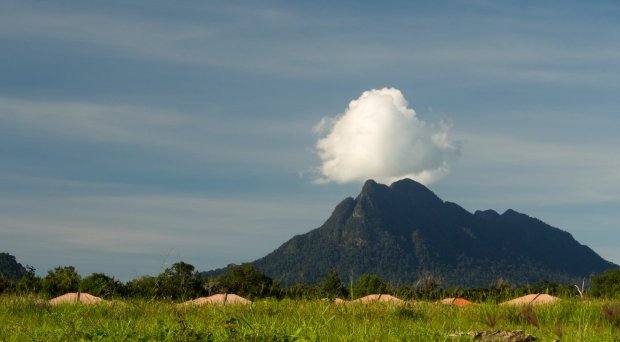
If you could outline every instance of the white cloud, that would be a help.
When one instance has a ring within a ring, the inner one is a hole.
[[[448,125],[444,123],[437,125],[427,123],[418,118],[400,91],[394,88],[384,88],[379,90],[375,89],[364,92],[358,99],[351,101],[346,111],[336,118],[324,118],[315,128],[316,133],[328,133],[315,144],[321,161],[319,183],[332,182],[345,183],[365,180],[370,178],[387,183],[404,178],[410,178],[425,184],[432,183],[448,174],[451,161],[460,154],[460,145],[450,139]]]

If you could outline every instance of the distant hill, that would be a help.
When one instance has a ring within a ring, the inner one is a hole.
[[[2,252],[4,253],[0,253],[0,274],[6,278],[12,280],[18,280],[22,278],[27,272],[26,268],[16,261],[16,258],[12,255]]]
[[[445,286],[485,287],[501,277],[516,284],[534,283],[543,279],[560,283],[575,283],[583,278],[618,266],[603,259],[588,247],[579,243],[568,233],[529,216],[510,210],[500,214],[492,210],[469,212],[455,203],[445,202],[424,186],[410,179],[405,179],[388,186],[368,180],[357,198],[347,198],[340,203],[322,226],[305,234],[295,236],[271,253],[253,262],[257,269],[286,286],[297,282],[317,283],[331,270],[336,270],[342,279],[348,279],[351,274],[355,279],[363,274],[376,274],[395,285],[412,284],[422,276],[430,274],[443,277]]]

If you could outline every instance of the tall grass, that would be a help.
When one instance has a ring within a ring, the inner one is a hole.
[[[70,305],[50,306],[36,298],[0,297],[0,341],[453,341],[458,340],[447,336],[452,333],[486,330],[513,330],[522,329],[543,341],[558,339],[565,341],[620,341],[620,331],[615,314],[617,304],[601,301],[583,301],[566,299],[558,303],[529,308],[502,306],[490,303],[461,307],[431,303],[400,305],[379,303],[338,305],[324,301],[282,300],[260,300],[249,306],[222,306],[181,307],[172,302],[135,300],[97,305]],[[466,341],[468,336],[460,339]]]

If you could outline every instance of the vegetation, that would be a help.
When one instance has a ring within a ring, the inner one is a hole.
[[[327,274],[325,279],[319,284],[320,293],[322,297],[330,299],[341,298],[348,298],[348,292],[342,281],[339,277],[336,271],[332,271]]]
[[[594,295],[599,296],[611,297],[620,298],[620,268],[616,268],[607,271],[603,273],[592,278],[592,291]]]
[[[81,278],[73,266],[68,266],[60,267],[61,266],[49,271],[47,275],[42,282],[42,290],[44,295],[49,298],[61,295],[70,292],[75,292],[78,290]]]
[[[371,274],[364,274],[358,278],[355,287],[353,288],[354,296],[357,297],[362,297],[371,294],[391,293],[394,292],[388,284],[381,278],[375,275]]]
[[[220,288],[220,292],[234,293],[245,297],[252,298],[266,297],[280,294],[279,293],[279,285],[270,278],[259,272],[255,268],[252,264],[244,264],[239,266],[232,264],[227,267],[227,272],[216,280]]]
[[[204,294],[203,281],[195,270],[194,266],[181,261],[173,264],[156,277],[146,276],[129,281],[123,289],[119,289],[118,293],[131,298],[160,299],[179,300],[183,300],[200,296]]]
[[[442,279],[431,274],[422,275],[416,282],[397,286],[373,274],[365,274],[355,279],[347,279],[346,285],[336,271],[330,271],[318,284],[311,285],[300,283],[282,288],[278,283],[256,270],[253,264],[229,265],[226,273],[219,276],[204,277],[191,265],[181,261],[173,264],[157,276],[144,276],[124,283],[103,273],[94,273],[82,279],[73,266],[60,266],[51,271],[43,278],[36,276],[34,268],[28,267],[25,275],[20,280],[11,280],[0,276],[0,293],[18,295],[36,295],[48,299],[69,292],[81,291],[107,299],[138,299],[180,301],[220,293],[234,293],[253,300],[266,298],[307,300],[340,298],[353,299],[376,293],[390,294],[406,300],[434,301],[447,297],[463,297],[476,302],[489,302],[496,303],[527,294],[534,293],[543,293],[563,297],[582,297],[581,289],[574,284],[559,284],[543,280],[531,285],[527,284],[519,287],[505,279],[499,278],[486,287],[474,288],[448,287],[443,286]],[[591,278],[592,289],[586,288],[585,298],[597,298],[620,299],[620,273],[617,268]]]
[[[119,281],[113,278],[102,273],[94,273],[84,279],[80,283],[79,288],[81,292],[86,292],[95,296],[106,298],[112,298],[120,296],[124,294],[123,284]]]
[[[615,304],[605,301],[583,301],[576,299],[566,299],[557,304],[520,308],[501,306],[489,303],[465,307],[428,303],[393,305],[380,303],[339,305],[321,300],[260,300],[249,306],[227,306],[179,307],[167,301],[129,300],[98,305],[72,305],[50,306],[35,299],[5,295],[0,297],[0,341],[40,340],[54,341],[303,341],[456,341],[448,335],[474,331],[495,330],[523,330],[543,341],[558,339],[565,341],[617,341],[620,337],[620,330],[613,309],[605,309]]]

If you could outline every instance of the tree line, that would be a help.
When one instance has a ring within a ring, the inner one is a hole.
[[[220,293],[234,293],[250,299],[267,298],[316,299],[333,298],[353,299],[376,293],[391,294],[403,299],[414,300],[436,300],[447,297],[462,297],[477,301],[501,301],[531,293],[545,293],[557,296],[572,296],[583,295],[583,285],[574,284],[559,284],[542,280],[535,284],[518,287],[501,278],[484,288],[442,288],[442,278],[429,274],[421,275],[415,283],[396,287],[376,275],[366,274],[345,280],[341,279],[335,271],[328,272],[320,282],[311,285],[300,283],[287,287],[281,287],[279,283],[258,271],[253,264],[229,265],[224,275],[204,277],[190,264],[181,261],[173,264],[157,276],[144,276],[124,283],[103,273],[95,273],[82,278],[73,266],[60,266],[49,271],[45,277],[36,276],[34,268],[27,266],[20,278],[8,278],[0,272],[0,293],[23,295],[39,295],[49,299],[68,292],[85,292],[104,298],[124,298],[163,299],[175,301],[184,300]],[[587,295],[595,297],[620,298],[620,269],[612,269],[602,274],[591,277]]]

